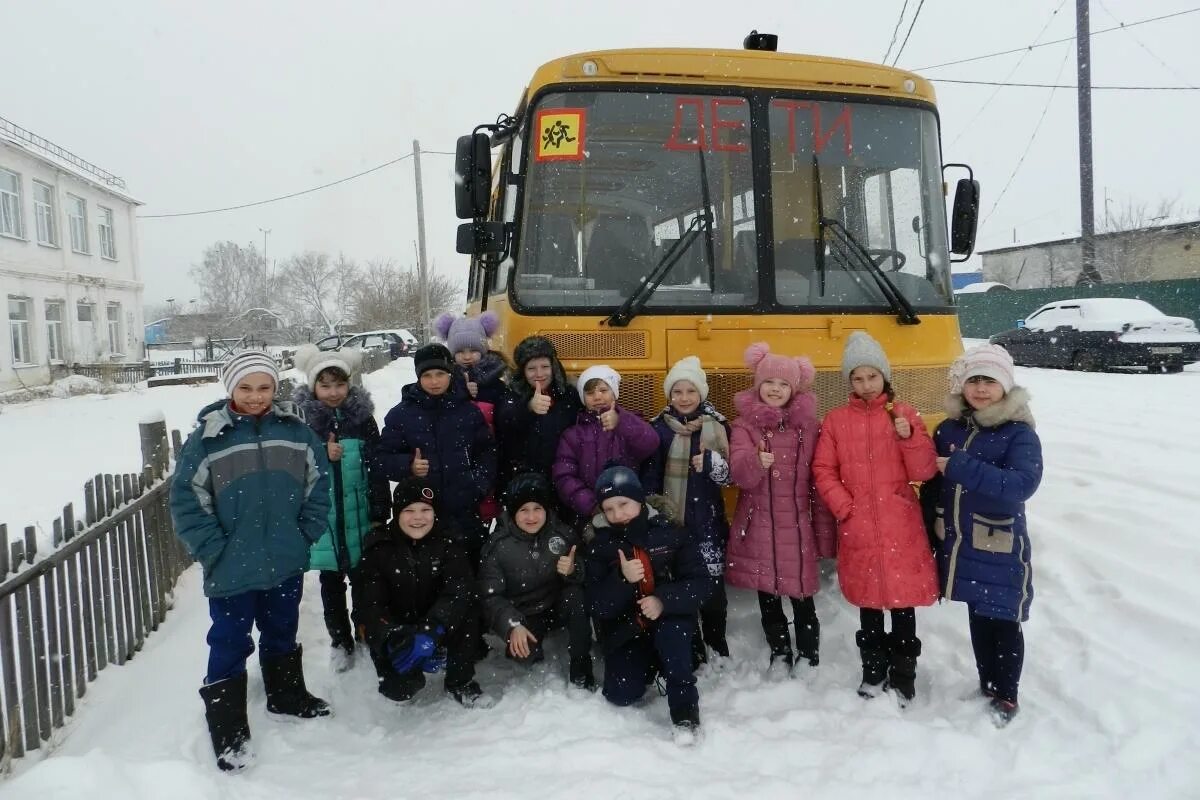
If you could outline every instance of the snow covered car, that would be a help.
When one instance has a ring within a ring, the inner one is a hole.
[[[394,360],[402,356],[411,355],[418,347],[416,337],[405,329],[394,329],[363,332],[352,336],[342,343],[339,349],[350,347],[364,349],[380,349],[388,351],[390,356]]]
[[[990,337],[990,341],[1007,349],[1017,365],[1070,368],[1083,371],[1092,371],[1113,367],[1147,367],[1151,371],[1180,372],[1186,364],[1200,360],[1200,334],[1195,323],[1188,318],[1167,316],[1152,305],[1142,300],[1118,298],[1086,298],[1052,302],[1044,305],[1018,323],[1019,327]]]

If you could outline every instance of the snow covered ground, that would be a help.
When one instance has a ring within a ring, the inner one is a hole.
[[[251,666],[251,725],[260,761],[242,776],[223,776],[214,767],[196,691],[203,672],[207,615],[196,571],[185,574],[169,621],[128,665],[104,670],[50,756],[27,758],[0,787],[3,800],[93,797],[154,798],[220,798],[639,797],[1060,798],[1104,797],[1187,798],[1200,797],[1200,699],[1195,671],[1200,667],[1200,541],[1194,521],[1200,498],[1200,417],[1195,412],[1200,370],[1173,376],[1100,374],[1018,369],[1018,381],[1030,388],[1047,461],[1045,482],[1029,506],[1037,594],[1029,624],[1021,714],[1007,730],[994,730],[974,694],[975,680],[964,607],[953,603],[919,611],[919,632],[924,642],[915,705],[902,712],[886,696],[866,703],[855,695],[860,664],[853,640],[858,618],[831,582],[816,600],[823,625],[822,661],[815,675],[778,684],[764,680],[766,654],[753,597],[734,592],[730,618],[732,662],[722,673],[705,669],[700,681],[704,739],[691,750],[672,745],[663,698],[632,709],[612,709],[599,697],[566,690],[564,663],[546,663],[525,676],[495,653],[480,666],[479,682],[500,700],[493,709],[466,711],[441,695],[439,678],[409,707],[395,707],[377,696],[372,668],[364,655],[351,673],[336,676],[329,668],[316,581],[310,577],[301,613],[309,688],[334,703],[335,718],[293,725],[266,718],[257,666]],[[218,389],[207,387],[44,402],[0,413],[0,440],[7,445],[0,485],[34,503],[58,471],[88,469],[137,467],[136,421],[150,405],[165,410],[170,426],[179,427]],[[383,417],[409,373],[405,361],[367,378]],[[550,652],[565,657],[564,644],[555,639]],[[22,517],[40,519],[43,512],[32,507]]]

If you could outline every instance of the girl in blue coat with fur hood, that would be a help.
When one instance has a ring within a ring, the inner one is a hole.
[[[309,569],[319,570],[324,620],[332,642],[331,661],[336,672],[346,671],[353,665],[354,639],[346,596],[347,578],[362,556],[363,543],[371,529],[387,523],[390,510],[390,484],[374,460],[380,437],[371,396],[361,385],[352,385],[351,380],[361,370],[362,352],[352,348],[339,351],[320,351],[315,345],[305,344],[295,352],[295,367],[306,374],[306,384],[295,389],[292,398],[310,427],[324,444],[330,463],[330,491],[331,507],[325,532],[310,552]]]
[[[989,699],[991,716],[998,727],[1006,726],[1018,712],[1017,690],[1023,664],[1024,644],[1021,622],[1027,620],[1033,596],[1030,539],[1028,535],[1024,503],[1035,493],[1042,476],[1042,454],[1026,391],[1014,385],[1013,360],[1001,346],[987,344],[969,350],[952,364],[949,416],[934,432],[941,475],[940,504],[934,509],[934,528],[943,596],[967,603],[981,694]]]

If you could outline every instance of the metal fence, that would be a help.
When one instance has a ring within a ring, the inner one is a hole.
[[[72,373],[96,379],[106,383],[125,384],[132,384],[160,376],[217,375],[224,361],[218,360],[188,360],[177,358],[169,361],[145,361],[134,363],[116,363],[72,364],[71,369]],[[276,356],[275,360],[281,369],[290,367],[290,359]]]
[[[171,478],[165,422],[140,425],[144,468],[141,474],[98,474],[84,485],[84,519],[77,520],[73,504],[68,504],[53,525],[54,552],[37,561],[36,529],[28,526],[19,536],[0,523],[0,606],[0,772],[15,758],[40,747],[74,714],[77,700],[86,694],[87,686],[107,665],[124,663],[140,651],[147,636],[159,627],[173,603],[174,585],[192,560],[174,533],[168,506],[168,490]],[[182,446],[178,430],[171,437],[176,455]]]

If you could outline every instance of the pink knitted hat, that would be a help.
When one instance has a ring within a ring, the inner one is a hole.
[[[975,376],[986,376],[998,382],[1006,394],[1011,391],[1014,385],[1014,365],[1010,354],[1001,346],[989,343],[977,346],[967,351],[953,362],[950,368],[951,390],[952,394],[962,394],[966,381]]]
[[[749,346],[744,355],[745,364],[754,371],[754,389],[758,389],[764,381],[774,378],[782,379],[790,385],[794,394],[811,389],[816,370],[808,357],[791,357],[772,354],[767,343],[759,342]]]

